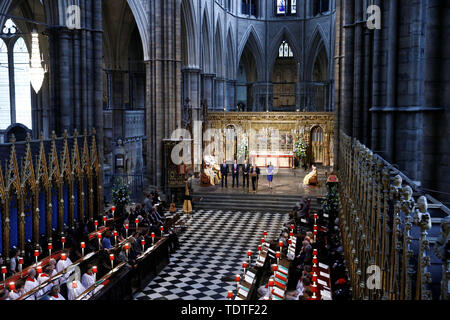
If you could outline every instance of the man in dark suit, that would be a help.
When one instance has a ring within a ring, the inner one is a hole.
[[[246,160],[244,161],[243,170],[243,186],[244,188],[247,180],[247,189],[249,186],[249,179],[250,167]]]
[[[229,168],[227,164],[226,165],[226,160],[224,159],[220,169],[222,177],[221,186],[223,189],[224,183],[225,180],[225,187],[227,187],[227,176],[229,172]]]
[[[237,188],[239,185],[239,165],[237,164],[237,160],[234,160],[234,162],[232,166],[232,177],[233,181],[232,186],[233,188],[235,184],[235,179],[236,181]]]

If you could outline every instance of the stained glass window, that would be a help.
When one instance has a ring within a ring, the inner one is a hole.
[[[4,41],[0,39],[0,129],[6,129],[11,123],[10,98],[9,74],[8,71],[8,50],[6,45]]]
[[[296,0],[291,0],[291,14],[296,14],[297,10],[296,9]]]
[[[279,49],[279,57],[282,58],[289,58],[293,57],[293,52],[291,48],[287,42],[285,41],[283,41],[280,46]]]
[[[285,14],[286,12],[286,0],[277,0],[277,14]]]

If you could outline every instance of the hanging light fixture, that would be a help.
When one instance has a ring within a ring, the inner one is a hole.
[[[39,34],[35,31],[31,32],[32,40],[32,49],[30,63],[31,65],[29,70],[30,80],[34,90],[37,94],[40,90],[44,79],[45,71],[43,67],[42,68],[42,63],[39,46]]]

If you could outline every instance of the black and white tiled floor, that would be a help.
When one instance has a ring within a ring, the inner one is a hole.
[[[180,236],[181,248],[170,257],[170,262],[150,284],[141,292],[136,293],[134,298],[138,300],[150,300],[163,298],[170,300],[182,299],[187,300],[226,300],[227,291],[235,289],[234,277],[238,273],[242,273],[242,262],[247,259],[247,250],[251,250],[256,254],[258,245],[264,230],[268,230],[268,239],[273,239],[278,236],[282,225],[289,218],[287,213],[232,212],[228,211],[199,210],[194,213],[190,226]],[[221,280],[225,276],[232,279]]]

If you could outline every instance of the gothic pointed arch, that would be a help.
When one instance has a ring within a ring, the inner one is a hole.
[[[306,67],[306,80],[312,80],[313,74],[314,64],[317,58],[320,53],[324,54],[327,61],[329,56],[329,50],[326,41],[325,33],[320,25],[317,25],[310,39],[308,46],[307,45],[308,51],[305,65]]]
[[[228,29],[226,40],[226,67],[225,76],[230,80],[235,79],[235,69],[234,67],[236,63],[235,60],[235,44],[233,40],[232,26],[231,28],[231,25]]]
[[[212,68],[213,70],[211,63],[212,59],[211,56],[212,52],[211,43],[210,26],[207,7],[205,6],[204,13],[203,11],[202,26],[202,39],[201,44],[202,60],[201,60],[203,72],[206,73],[212,73]]]
[[[198,35],[195,13],[193,10],[190,0],[183,0],[181,4],[181,14],[182,18],[181,23],[182,35],[181,39],[182,43],[183,65],[187,67],[193,67],[198,65],[198,53],[197,46],[198,48],[197,33]]]
[[[214,39],[214,55],[215,69],[216,77],[222,77],[224,76],[223,63],[223,41],[220,19],[217,22]]]
[[[288,28],[285,25],[273,38],[269,47],[269,61],[268,66],[269,74],[271,74],[273,70],[274,65],[279,52],[280,45],[285,41],[287,42],[289,46],[292,50],[294,59],[299,63],[301,63],[301,58],[300,49],[297,47],[294,36]]]
[[[247,30],[239,45],[238,54],[239,59],[238,60],[240,63],[244,50],[246,49],[250,52],[254,59],[256,64],[257,79],[261,79],[264,77],[263,66],[263,57],[262,59],[263,48],[261,44],[261,41],[256,31],[252,25]]]

